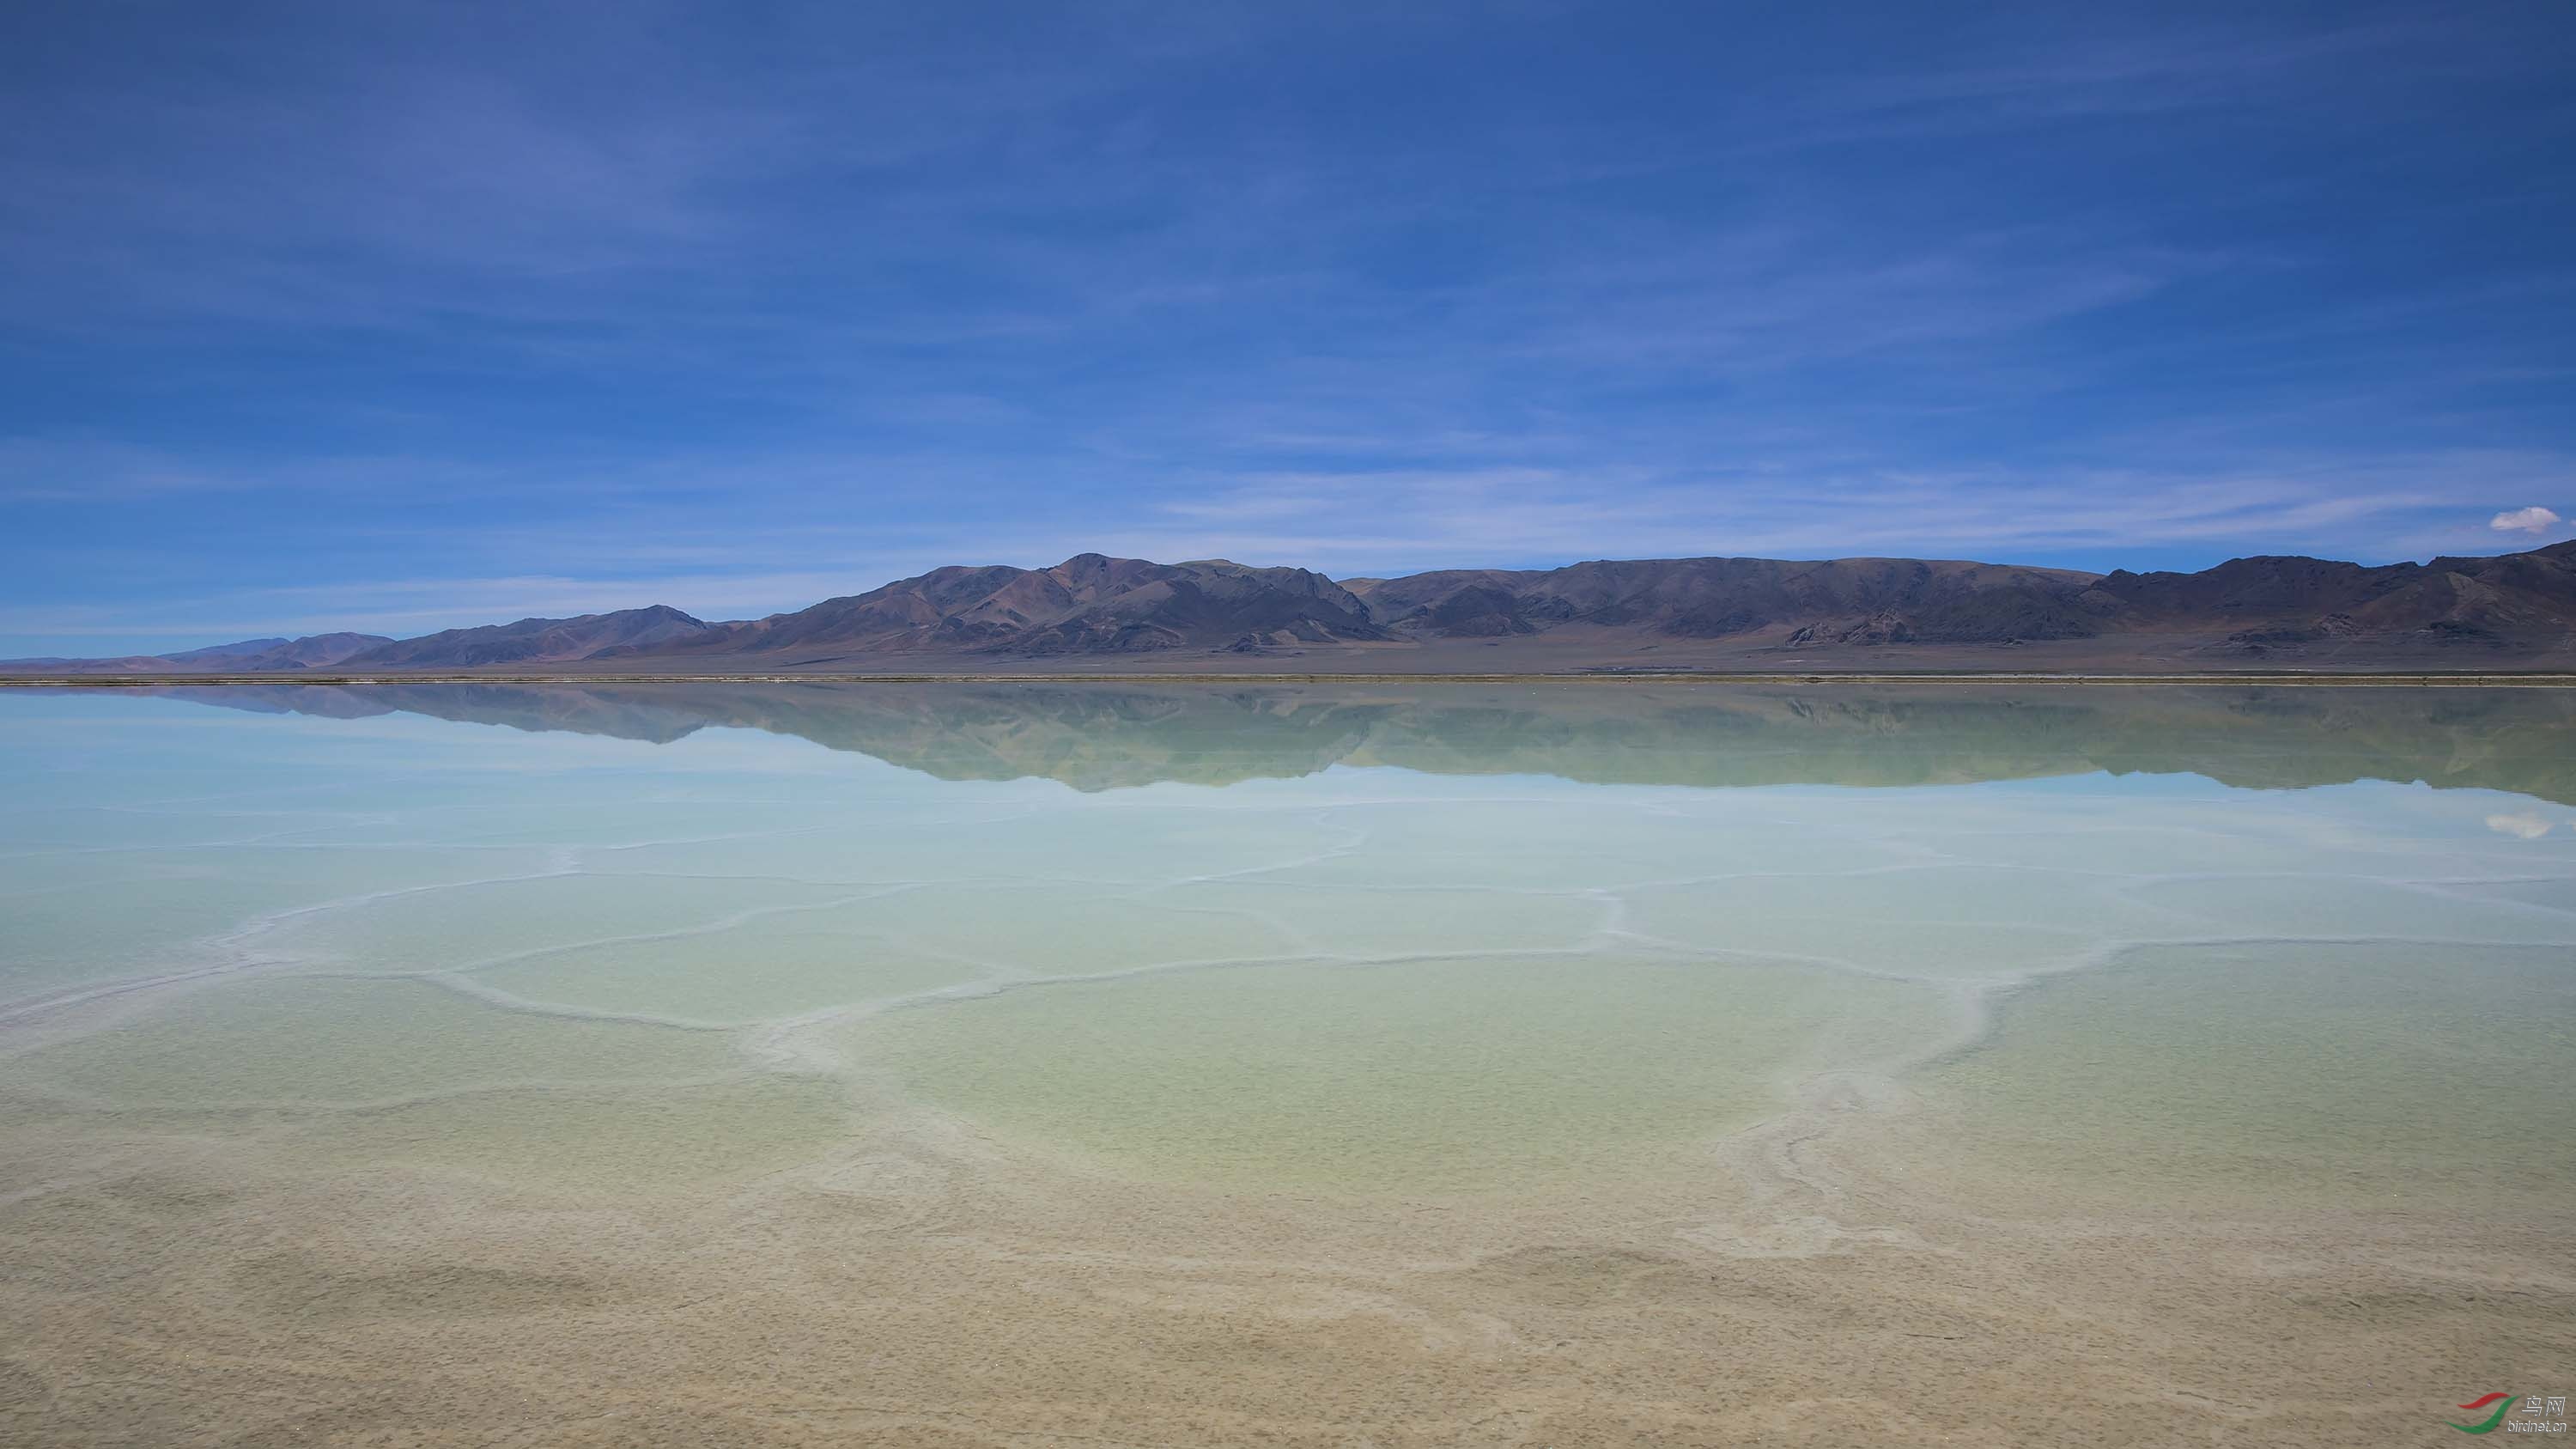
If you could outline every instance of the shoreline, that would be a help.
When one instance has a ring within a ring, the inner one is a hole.
[[[2402,687],[2576,687],[2576,672],[2231,672],[2149,673],[2024,671],[1916,671],[1902,672],[1641,670],[1605,669],[1576,672],[1433,673],[1340,671],[1222,672],[1132,671],[1109,672],[651,673],[490,673],[431,671],[372,674],[202,674],[0,675],[0,689],[126,689],[180,686],[278,686],[359,687],[486,684],[568,686],[727,684],[1222,684],[1565,684],[1850,685],[1935,684]]]

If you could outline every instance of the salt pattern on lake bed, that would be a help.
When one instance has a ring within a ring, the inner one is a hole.
[[[2230,1264],[2320,1274],[2325,1237],[2407,1245],[2357,1259],[2377,1295],[2517,1271],[2546,1298],[2570,1219],[2566,1159],[2509,1151],[2576,1113],[2564,1058],[2576,946],[2576,823],[2545,754],[2437,745],[2372,758],[2363,779],[2249,790],[2194,775],[2092,771],[2062,741],[2018,761],[2011,709],[1774,711],[1772,696],[1573,689],[1516,700],[1532,724],[1370,741],[1405,705],[1333,706],[1329,747],[1218,728],[1230,708],[1296,723],[1315,691],[1195,706],[1187,739],[1128,740],[1162,716],[1138,704],[1072,749],[978,698],[974,778],[948,778],[799,740],[708,728],[666,745],[417,719],[263,719],[187,735],[203,706],[147,699],[1,700],[14,792],[0,832],[0,1224],[59,1265],[148,1255],[193,1267],[147,1293],[209,1292],[214,1317],[298,1341],[309,1309],[403,1362],[411,1320],[459,1345],[453,1370],[577,1351],[581,1311],[675,1332],[683,1303],[724,1303],[742,1338],[837,1344],[829,1314],[906,1304],[907,1335],[870,1343],[926,1409],[973,1375],[939,1355],[1029,1312],[1067,1332],[1099,1311],[1094,1363],[1160,1395],[1170,1323],[1282,1342],[1329,1323],[1361,1362],[1391,1362],[1371,1322],[1544,1382],[1558,1340],[1624,1345],[1594,1371],[1688,1400],[1679,1335],[1767,1305],[1785,1342],[1841,1330],[1798,1307],[1838,1301],[1833,1261],[1868,1258],[1889,1301],[2000,1315],[2019,1281],[2090,1281],[2083,1242],[2220,1243],[2276,1218],[2278,1235],[2166,1266],[2235,1308],[2235,1360],[2278,1355],[2302,1302],[2235,1285]],[[1985,1321],[2061,1381],[2107,1391],[2152,1325],[2107,1310],[2103,1356],[2060,1326]],[[1729,757],[1742,728],[1586,753],[1581,734],[1613,698],[1682,721],[1705,707],[1766,721],[1761,759]],[[1973,735],[1973,751],[1782,748],[1839,720],[1925,717]],[[2478,1327],[2447,1309],[2412,1324],[2458,1350],[2551,1342],[2547,1304]],[[28,1314],[73,1312],[83,1290],[60,1268],[19,1278]],[[902,735],[938,770],[936,690],[902,696]],[[1763,1339],[1737,1341],[1739,1373],[1790,1383]],[[2341,1341],[2337,1364],[2283,1364],[2311,1377],[2360,1371],[2378,1350]],[[2530,708],[2461,693],[2421,723]],[[56,768],[73,757],[155,761],[134,776]],[[875,693],[852,691],[850,734],[874,738]],[[1619,1321],[1557,1318],[1626,1301],[1662,1305]],[[2224,771],[2304,771],[2271,748]],[[279,1214],[317,1247],[275,1248]],[[2480,740],[2555,738],[2527,720]],[[1622,1413],[1566,1379],[1563,1402]],[[1978,1422],[1964,1399],[1924,1430]]]
[[[359,778],[251,815],[227,792],[121,804],[86,823],[78,806],[51,802],[17,823],[28,838],[80,843],[81,855],[32,854],[14,905],[32,943],[65,934],[45,908],[122,890],[146,907],[226,888],[301,886],[307,903],[235,919],[230,965],[272,994],[277,970],[412,978],[494,1023],[593,1018],[731,1033],[742,1069],[841,1064],[847,1049],[828,1024],[905,1005],[972,1023],[982,998],[1043,981],[1330,965],[1455,972],[1462,962],[1550,959],[1573,980],[1590,960],[1705,968],[1720,991],[1691,1008],[1721,1024],[1723,985],[1752,962],[1928,986],[1914,1041],[1962,1039],[1987,1019],[1982,994],[2154,945],[2264,937],[2576,943],[2576,916],[2462,874],[2567,859],[2545,833],[2502,839],[2482,826],[2492,803],[2389,786],[2259,796],[2181,782],[2071,781],[1848,792],[1795,786],[1718,791],[1338,770],[1294,780],[1250,779],[1223,790],[1166,784],[1082,794],[1034,781],[940,784],[903,774],[666,770],[652,751],[617,765],[515,775],[506,790],[399,773],[377,775],[392,798],[376,812]],[[1817,1047],[1842,1070],[1894,1071],[1904,1056]],[[1201,1074],[1191,1091],[1221,1114],[1228,1084]],[[1148,1038],[1157,988],[1140,984],[1133,1019]],[[899,1012],[869,1030],[894,1041],[918,1015]],[[1682,1111],[1674,1132],[1719,1129]]]

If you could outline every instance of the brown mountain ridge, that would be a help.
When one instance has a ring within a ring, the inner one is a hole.
[[[402,640],[350,634],[259,640],[153,657],[0,661],[18,674],[191,674],[440,671],[962,673],[1116,669],[1155,672],[1583,672],[1609,670],[2232,669],[2554,670],[2576,667],[2576,540],[2522,553],[2370,566],[2295,556],[2242,557],[2200,572],[2107,573],[1947,560],[1699,558],[1585,562],[1550,570],[1455,570],[1337,582],[1311,570],[1201,560],[1170,564],[1084,553],[1048,569],[956,565],[763,619],[708,623],[666,606],[453,630]]]

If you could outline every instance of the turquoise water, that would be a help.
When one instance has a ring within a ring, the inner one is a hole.
[[[926,1114],[988,1150],[1057,1170],[1242,1192],[1483,1193],[1677,1171],[1838,1079],[1911,1100],[1968,1160],[2135,1200],[2371,1190],[2431,1202],[2521,1169],[2508,1149],[2576,1116],[2576,702],[2552,690],[1767,690],[1590,685],[1502,688],[698,687],[0,693],[0,1090],[116,1134],[171,1120],[288,1145],[323,1172],[402,1169],[636,1193],[827,1162],[870,1113]]]

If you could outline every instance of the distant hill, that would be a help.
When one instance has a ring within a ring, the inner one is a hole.
[[[2089,573],[1951,561],[1856,559],[1809,562],[1718,558],[1583,564],[1545,572],[1454,571],[1351,583],[1376,618],[1405,633],[1458,637],[1528,635],[1577,621],[1687,638],[1774,636],[1780,645],[2012,644],[2140,633],[2197,634],[2232,652],[2258,654],[2333,641],[2411,635],[2410,644],[2513,650],[2565,650],[2576,631],[2576,540],[2528,553],[2371,567],[2300,557],[2243,557],[2197,573]]]
[[[351,669],[451,668],[575,661],[596,657],[608,649],[679,645],[719,629],[665,605],[564,619],[527,618],[510,624],[450,630],[401,641],[388,640],[339,661]]]
[[[2489,650],[2565,648],[2576,625],[2576,539],[2527,553],[2490,557],[2442,557],[2422,565],[2407,563],[2371,567],[2292,556],[2243,557],[2197,573],[2111,573],[2080,596],[2104,601],[2106,627],[2226,630],[2226,643],[2257,650],[2412,634],[2439,644]]]
[[[870,591],[661,645],[639,642],[596,657],[641,660],[670,655],[771,655],[811,667],[869,655],[987,653],[1040,656],[1091,653],[1138,653],[1182,649],[1253,648],[1392,639],[1358,598],[1323,575],[1294,568],[1252,568],[1217,559],[1171,565],[1085,553],[1044,571],[999,566],[943,568]]]
[[[1952,561],[1865,559],[1795,562],[1743,557],[1583,563],[1545,572],[1448,571],[1352,584],[1375,618],[1402,632],[1449,637],[1527,636],[1572,623],[1629,628],[1673,637],[1708,638],[1777,633],[1783,643],[1991,642],[2088,636],[2100,630],[2100,611],[2084,602],[2084,589],[2098,577],[2080,572]]]
[[[454,630],[398,641],[354,634],[255,640],[144,658],[0,661],[15,673],[224,673],[335,667],[350,671],[793,672],[1036,672],[1101,663],[1165,672],[1577,673],[1604,670],[1906,670],[2576,669],[2576,540],[2523,553],[2370,566],[2300,557],[2242,557],[2200,572],[2107,573],[1941,560],[1699,558],[1588,562],[1550,570],[1457,570],[1336,582],[1313,571],[1208,560],[1169,564],[1084,553],[1050,569],[956,565],[764,619],[710,623],[666,606]]]
[[[335,665],[369,649],[395,642],[384,636],[342,632],[291,639],[280,637],[249,640],[154,656],[134,656],[106,659],[47,659],[0,661],[0,670],[76,673],[250,673],[299,670]]]

